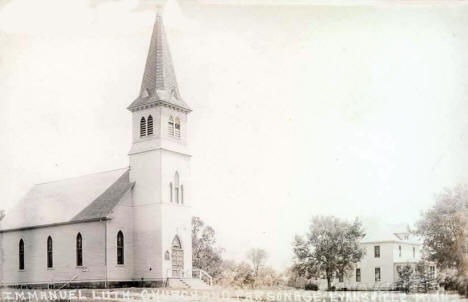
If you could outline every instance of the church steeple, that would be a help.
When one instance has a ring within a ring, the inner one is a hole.
[[[191,224],[190,201],[190,156],[188,148],[188,114],[191,110],[180,97],[174,70],[165,35],[161,16],[157,15],[154,27],[139,97],[128,107],[132,115],[132,146],[129,152],[129,181],[135,184],[131,193],[133,209],[133,253],[134,265],[133,269],[135,280],[165,280],[169,278],[182,277],[182,273],[192,270]],[[179,243],[175,249],[173,242]]]
[[[139,97],[127,108],[132,112],[159,105],[170,107],[187,113],[191,111],[187,104],[181,98],[170,53],[163,24],[162,16],[158,12],[152,35],[140,92]]]

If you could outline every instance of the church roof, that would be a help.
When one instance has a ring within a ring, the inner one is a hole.
[[[164,105],[187,112],[192,111],[182,99],[180,95],[173,65],[163,24],[162,18],[158,13],[154,26],[141,87],[139,97],[127,108],[131,111],[142,109],[152,106],[159,105]]]
[[[35,185],[7,214],[1,222],[1,231],[33,228],[37,227],[76,222],[93,220],[107,217],[120,200],[124,193],[128,191],[133,185],[129,180],[129,172],[128,168],[109,171],[57,181]]]

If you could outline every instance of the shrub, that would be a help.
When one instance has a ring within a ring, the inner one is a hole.
[[[313,283],[306,283],[304,289],[306,290],[317,291],[319,288],[317,284]]]

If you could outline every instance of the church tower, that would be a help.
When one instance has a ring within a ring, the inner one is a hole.
[[[192,262],[191,227],[189,174],[190,170],[189,164],[190,158],[187,148],[187,114],[192,111],[181,98],[163,25],[162,17],[158,13],[154,26],[139,96],[128,108],[133,117],[132,147],[129,153],[130,165],[130,181],[136,183],[133,190],[134,240],[134,275],[136,280],[161,281],[168,277],[191,277]]]

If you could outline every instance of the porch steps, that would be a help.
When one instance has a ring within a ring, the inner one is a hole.
[[[207,289],[211,287],[208,284],[201,280],[196,278],[170,278],[169,281],[168,286],[172,288],[193,289]]]

